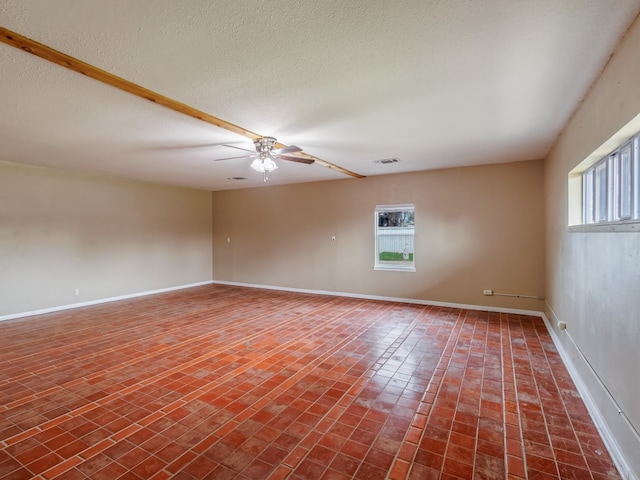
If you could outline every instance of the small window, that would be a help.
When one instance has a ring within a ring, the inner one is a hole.
[[[632,201],[632,145],[628,143],[621,151],[619,157],[619,192],[617,192],[619,196],[617,217],[620,219],[631,219]]]
[[[595,207],[595,199],[593,187],[594,183],[594,171],[591,169],[585,173],[582,178],[583,188],[583,223],[587,224],[594,223]]]
[[[596,210],[595,221],[597,222],[606,221],[607,217],[607,199],[608,201],[607,188],[608,184],[607,179],[607,166],[608,162],[601,162],[595,169],[595,200]]]
[[[584,224],[606,223],[640,219],[640,161],[638,157],[638,150],[640,146],[640,134],[635,137],[593,165],[582,173],[582,218]]]
[[[640,135],[634,139],[632,153],[633,151],[632,168],[632,193],[633,201],[632,199],[633,207],[632,218],[636,219],[640,219]]]
[[[394,270],[415,271],[415,260],[414,256],[415,250],[415,209],[413,203],[404,205],[384,205],[376,206],[375,213],[375,257],[374,270]]]

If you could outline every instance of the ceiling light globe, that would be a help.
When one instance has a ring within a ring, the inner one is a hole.
[[[256,158],[250,165],[251,168],[258,172],[264,173],[266,171],[265,166],[263,163],[260,158]]]

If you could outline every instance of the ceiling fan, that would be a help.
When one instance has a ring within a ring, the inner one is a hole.
[[[254,143],[256,151],[255,153],[250,150],[230,145],[225,146],[249,152],[251,152],[251,155],[246,155],[222,158],[217,159],[214,161],[221,161],[244,158],[255,158],[250,165],[251,168],[259,172],[263,173],[263,181],[267,182],[269,173],[279,167],[274,160],[278,159],[296,162],[306,164],[313,164],[315,160],[312,158],[304,158],[285,155],[289,153],[302,152],[301,148],[295,145],[287,146],[281,148],[273,149],[277,142],[276,138],[267,136],[255,139]]]
[[[257,159],[269,157],[271,161],[266,164],[271,166],[271,170],[275,169],[273,159],[278,158],[305,164],[317,163],[334,171],[356,178],[361,178],[365,176],[304,152],[298,147],[292,146],[288,147],[279,143],[272,137],[264,137],[259,134],[165,96],[110,73],[29,38],[0,26],[0,42],[9,45],[113,87],[167,108],[253,140],[256,147],[256,154],[242,156],[236,158],[251,157],[255,156]],[[282,154],[300,152],[296,157],[284,156]],[[265,182],[267,177],[265,167]],[[264,166],[264,161],[260,162]]]

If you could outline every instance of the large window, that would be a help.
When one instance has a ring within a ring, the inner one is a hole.
[[[597,162],[582,173],[582,219],[584,224],[619,222],[640,219],[640,135],[636,135],[629,141]]]
[[[394,270],[415,271],[415,244],[414,239],[415,235],[415,209],[413,203],[404,205],[382,205],[376,206],[375,213],[375,258],[374,269],[379,270]]]

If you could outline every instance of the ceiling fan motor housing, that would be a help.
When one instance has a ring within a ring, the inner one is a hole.
[[[254,144],[258,153],[268,153],[272,151],[274,147],[276,142],[276,138],[266,136],[268,137],[262,137],[254,140]]]

